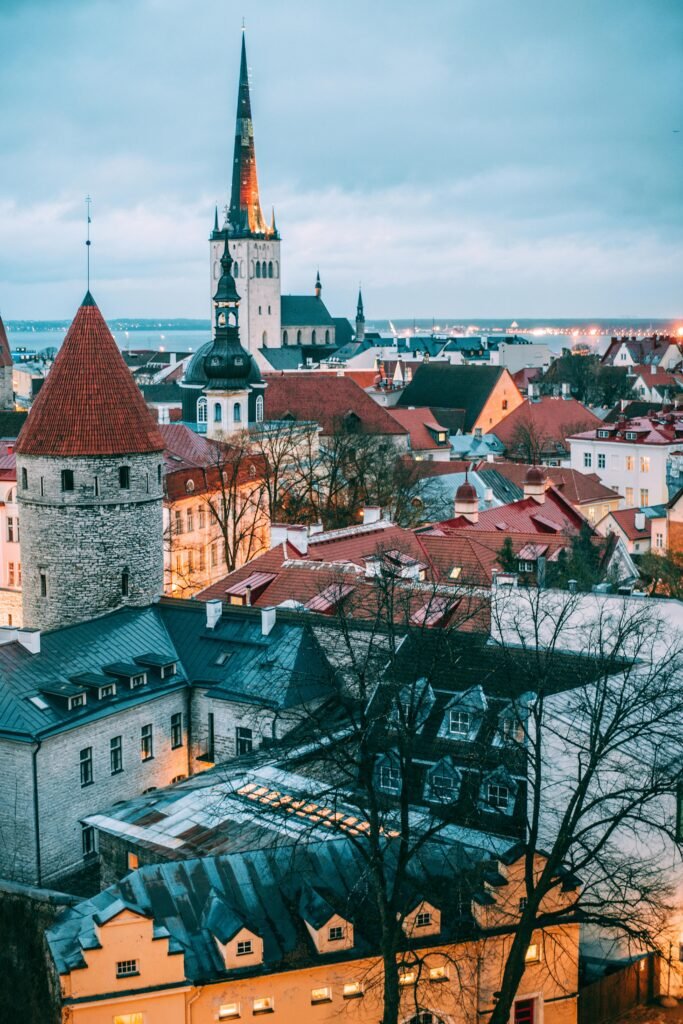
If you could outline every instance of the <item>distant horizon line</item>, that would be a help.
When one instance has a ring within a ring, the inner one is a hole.
[[[390,316],[366,318],[366,330],[373,325],[391,323],[402,326],[414,324],[438,327],[447,326],[486,324],[501,324],[510,329],[514,323],[520,331],[524,324],[544,324],[550,326],[556,325],[642,323],[675,324],[683,320],[683,316],[632,316],[623,314],[615,316],[577,316],[573,317],[531,316],[472,316],[468,317],[448,316],[412,316],[402,317]],[[166,329],[202,329],[211,327],[211,320],[207,318],[192,317],[136,316],[111,316],[104,319],[109,324],[141,325],[138,329],[144,329],[142,325],[155,327],[162,326]],[[42,319],[10,319],[4,321],[6,328],[10,330],[14,327],[48,325],[56,327],[69,326],[74,318]],[[354,317],[347,317],[350,322],[354,322]]]

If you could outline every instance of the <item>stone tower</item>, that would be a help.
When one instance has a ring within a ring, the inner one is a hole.
[[[214,313],[214,338],[202,361],[207,382],[204,388],[207,402],[207,436],[214,440],[223,440],[248,426],[249,379],[252,363],[250,356],[241,345],[239,331],[239,309],[240,299],[231,271],[233,263],[227,238],[221,260],[221,275],[216,292],[213,297]]]
[[[34,403],[16,444],[18,493],[23,577],[23,619],[28,628],[52,629],[97,616],[123,605],[144,605],[154,600],[163,590],[162,498],[163,494],[163,440],[93,298],[87,292],[47,378]]]
[[[0,410],[10,410],[14,408],[13,371],[13,362],[8,340],[2,319],[0,316]]]
[[[357,342],[363,341],[365,336],[365,321],[362,295],[360,287],[359,288],[355,325],[355,338]]]
[[[219,227],[217,211],[210,239],[211,296],[213,296],[222,272],[221,261],[226,239],[230,238],[233,262],[233,273],[239,288],[242,302],[241,315],[241,335],[244,346],[253,355],[262,347],[281,347],[281,281],[280,240],[273,213],[270,224],[266,224],[261,208],[258,185],[245,39],[243,32],[242,41],[230,203],[223,226]]]

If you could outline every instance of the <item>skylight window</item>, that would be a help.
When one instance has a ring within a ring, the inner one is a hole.
[[[215,665],[221,667],[225,665],[229,660],[232,656],[233,652],[229,651],[223,650],[218,655],[215,661]]]
[[[28,698],[29,701],[37,708],[41,710],[45,710],[49,709],[49,704],[40,697],[36,695]]]

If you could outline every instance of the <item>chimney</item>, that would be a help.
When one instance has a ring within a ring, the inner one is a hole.
[[[39,654],[41,649],[41,632],[37,629],[17,629],[17,640],[30,654]]]
[[[269,607],[261,608],[261,631],[263,636],[268,636],[272,630],[276,622],[276,607]]]
[[[486,461],[489,463],[494,463],[494,453],[492,452],[488,452],[490,453],[487,453]]]
[[[481,439],[482,435],[482,431],[481,427],[475,427],[474,431],[474,435],[475,439]]]
[[[299,552],[303,555],[307,554],[309,530],[306,526],[300,525],[293,525],[272,523],[270,533],[270,547],[272,549],[288,541],[296,547]]]
[[[635,513],[634,521],[635,529],[641,532],[645,530],[645,514],[639,511]]]
[[[563,382],[561,390],[562,390],[562,398],[566,400],[571,398],[570,390],[570,386],[568,382]]]
[[[489,505],[493,499],[493,490],[490,486],[485,489],[485,500]]]
[[[206,602],[206,625],[207,629],[214,629],[222,616],[223,604],[220,599],[214,599]]]
[[[363,509],[363,524],[366,525],[377,523],[381,520],[382,512],[381,507],[373,506],[368,506]]]
[[[652,365],[651,363],[651,374],[656,375],[658,369],[657,365],[653,363]]]

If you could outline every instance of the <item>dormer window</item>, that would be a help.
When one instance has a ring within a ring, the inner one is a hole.
[[[73,710],[85,706],[86,702],[86,694],[78,694],[68,698],[68,709]]]
[[[609,438],[609,431],[605,430],[598,430],[597,433],[598,438],[600,438],[604,439]]]
[[[636,440],[637,436],[636,432],[631,431],[627,431],[625,434],[625,438],[628,440]]]
[[[161,666],[160,673],[162,679],[170,678],[176,674],[176,662],[167,665]]]
[[[511,816],[514,811],[518,785],[505,767],[502,766],[485,775],[480,788],[480,801],[479,805],[481,810]]]
[[[236,951],[236,956],[240,956],[251,955],[253,952],[253,945],[252,940],[242,940],[237,942]]]
[[[432,916],[430,912],[424,911],[417,914],[415,920],[415,927],[420,928],[428,927],[432,922]]]
[[[133,689],[138,688],[146,684],[147,678],[146,673],[140,673],[142,674],[135,675],[130,678],[130,688]]]
[[[386,757],[378,764],[376,771],[377,786],[386,793],[396,794],[400,793],[402,788],[402,781],[400,767],[397,759]]]
[[[452,764],[449,757],[438,763],[429,773],[427,779],[427,791],[425,795],[426,799],[430,799],[441,802],[451,802],[457,800],[461,785],[461,774]]]
[[[328,941],[334,942],[343,940],[345,932],[344,927],[339,925],[335,925],[328,929]]]
[[[487,801],[490,807],[497,810],[503,809],[507,809],[510,797],[510,792],[507,786],[496,783],[489,783],[487,789]]]
[[[451,735],[463,738],[467,738],[471,729],[472,721],[472,715],[468,712],[451,709],[449,716],[449,730]]]
[[[98,698],[101,699],[110,697],[114,695],[116,691],[115,684],[110,684],[105,686],[100,687],[98,691]]]

